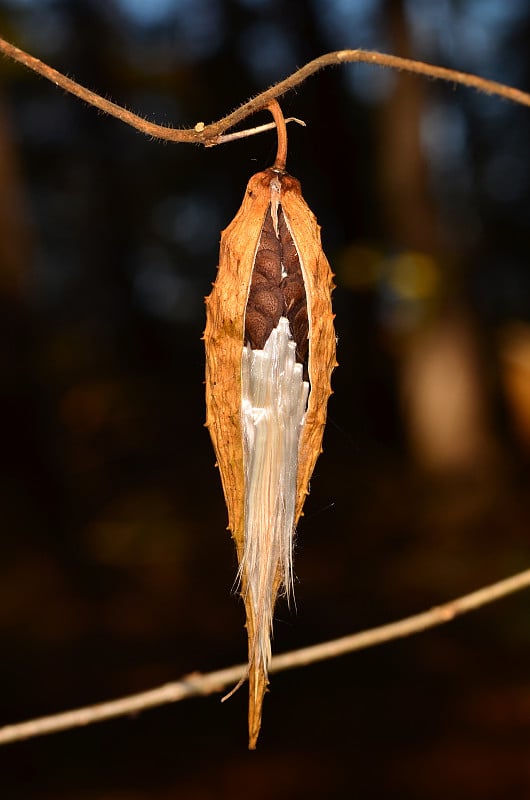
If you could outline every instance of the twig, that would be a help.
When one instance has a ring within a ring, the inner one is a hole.
[[[168,141],[193,143],[211,146],[221,143],[220,138],[223,133],[256,112],[263,109],[270,101],[283,95],[323,68],[344,63],[362,62],[464,85],[485,93],[499,96],[523,105],[530,106],[530,94],[494,81],[487,80],[474,75],[405,58],[374,52],[355,49],[330,52],[311,61],[288,77],[246,102],[235,111],[216,122],[207,125],[203,122],[198,122],[193,129],[179,129],[150,122],[82,86],[33,56],[0,38],[0,52],[31,69],[72,94],[147,135]]]
[[[206,147],[222,144],[259,134],[266,131],[276,129],[276,122],[266,123],[252,128],[234,132],[220,136],[214,143],[210,144],[206,143]],[[302,127],[306,127],[306,123],[301,119],[294,117],[285,118],[285,124],[295,122]]]
[[[486,80],[477,76],[404,58],[360,50],[343,50],[326,54],[310,62],[287,78],[253,98],[222,119],[209,125],[199,121],[192,129],[179,129],[152,123],[87,89],[31,55],[0,38],[0,52],[31,69],[72,94],[147,135],[168,141],[193,143],[211,146],[254,133],[259,129],[224,136],[225,132],[325,67],[350,62],[363,62],[456,83],[530,107],[530,94],[497,82]],[[206,674],[195,673],[180,680],[149,691],[107,702],[0,728],[0,745],[82,726],[188,698],[217,692],[245,677],[248,667],[244,664]],[[274,657],[270,667],[270,673],[299,667],[407,636],[447,622],[460,615],[530,586],[530,569],[512,577],[425,612],[394,623]],[[266,125],[259,128],[268,129],[274,126]]]
[[[446,623],[459,616],[530,586],[530,569],[506,579],[424,612],[396,622],[337,639],[272,657],[270,673],[296,668],[402,638]],[[136,713],[145,709],[176,702],[193,696],[204,696],[220,691],[245,677],[248,669],[247,663],[205,674],[193,673],[178,681],[167,684],[155,689],[115,700],[0,728],[0,744],[4,744],[79,727],[109,719]]]

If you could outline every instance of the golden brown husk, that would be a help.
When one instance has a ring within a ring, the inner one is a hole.
[[[222,234],[217,279],[207,300],[207,322],[204,336],[206,352],[206,385],[207,425],[214,445],[228,511],[229,527],[236,544],[238,560],[243,556],[245,492],[241,411],[241,363],[244,340],[244,318],[255,255],[264,219],[271,200],[270,181],[279,181],[281,185],[280,201],[301,260],[306,292],[310,325],[309,352],[309,378],[311,387],[306,418],[300,441],[295,525],[301,514],[311,475],[320,452],[326,417],[327,401],[331,393],[330,377],[335,364],[335,337],[331,304],[333,276],[321,246],[320,229],[314,216],[303,199],[299,182],[287,174],[270,169],[256,174],[250,179],[241,207],[232,222]],[[249,749],[255,748],[261,724],[262,705],[268,682],[264,669],[249,664]],[[244,573],[241,577],[241,591],[245,604],[250,657],[253,652],[255,622]]]

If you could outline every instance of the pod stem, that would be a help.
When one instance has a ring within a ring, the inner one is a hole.
[[[278,142],[276,158],[272,169],[282,172],[286,170],[287,148],[287,129],[285,119],[277,100],[273,99],[265,106],[270,112],[276,125]]]

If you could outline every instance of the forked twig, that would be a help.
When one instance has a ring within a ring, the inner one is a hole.
[[[499,96],[523,105],[530,106],[530,94],[506,85],[470,74],[401,57],[358,49],[330,52],[311,61],[288,77],[246,102],[233,112],[216,122],[207,125],[200,121],[191,129],[179,129],[150,122],[82,86],[28,53],[0,38],[0,52],[38,73],[60,87],[91,105],[152,137],[174,142],[184,142],[211,146],[222,143],[221,135],[257,111],[262,110],[270,101],[283,95],[323,68],[344,63],[362,62],[464,85],[485,93]]]
[[[211,144],[206,143],[205,146],[208,147],[226,143],[255,135],[271,130],[275,130],[277,127],[276,122],[267,123],[248,129],[238,131],[223,135],[217,138],[217,140]],[[285,124],[294,122],[303,127],[306,127],[306,123],[301,119],[294,117],[285,118]]]
[[[477,609],[515,592],[530,587],[530,569],[424,612],[399,621],[330,641],[272,657],[269,673],[278,672],[311,664],[408,636],[447,623],[456,617]],[[107,702],[35,719],[29,721],[0,728],[0,745],[75,728],[118,717],[137,713],[146,709],[171,703],[195,696],[204,696],[220,691],[245,677],[248,670],[248,664],[242,664],[206,674],[194,673],[179,680],[148,691]]]

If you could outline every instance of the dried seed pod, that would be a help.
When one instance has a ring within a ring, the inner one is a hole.
[[[255,747],[260,728],[263,697],[267,687],[273,609],[279,591],[289,594],[292,588],[292,542],[314,467],[321,449],[332,370],[336,364],[333,316],[331,307],[332,273],[321,247],[319,225],[302,197],[299,181],[274,167],[251,177],[241,207],[232,223],[222,234],[217,279],[208,298],[205,336],[207,424],[215,449],[228,511],[229,526],[237,547],[241,593],[245,603],[249,649],[249,748]]]

